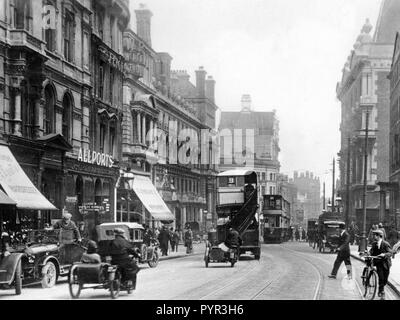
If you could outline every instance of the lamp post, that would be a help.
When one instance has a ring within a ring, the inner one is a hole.
[[[363,196],[362,200],[363,206],[363,215],[362,232],[360,240],[359,252],[363,252],[367,249],[366,232],[366,221],[367,211],[366,207],[367,187],[367,177],[368,155],[368,142],[369,124],[369,120],[370,106],[363,106],[366,110],[366,126],[365,130],[360,130],[365,133],[364,156],[364,165],[363,180],[364,178],[363,185]]]

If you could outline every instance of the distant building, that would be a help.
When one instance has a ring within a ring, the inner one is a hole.
[[[349,207],[349,218],[360,222],[363,205],[363,180],[365,134],[367,109],[369,109],[369,120],[367,178],[367,193],[366,206],[371,215],[380,216],[379,220],[384,219],[389,220],[385,209],[386,205],[387,185],[389,181],[389,156],[390,152],[389,148],[390,108],[389,100],[390,92],[390,82],[387,78],[391,67],[396,31],[400,29],[400,2],[392,0],[383,1],[374,35],[370,35],[372,26],[367,19],[343,69],[342,79],[337,86],[337,96],[341,103],[341,109],[342,119],[340,129],[341,133],[340,168],[340,179],[341,183],[338,187],[339,194],[342,199],[345,210]],[[347,199],[347,174],[349,174],[349,203]],[[348,154],[350,154],[350,167],[347,166]],[[383,185],[379,189],[378,184]]]
[[[275,111],[269,112],[257,112],[252,110],[250,95],[242,95],[242,110],[239,112],[221,112],[221,119],[219,127],[220,141],[220,163],[219,167],[220,171],[225,171],[239,167],[252,167],[257,172],[260,189],[259,192],[260,198],[265,194],[277,194],[277,179],[280,168],[279,155],[280,150],[279,145],[279,123]],[[254,139],[250,138],[254,135]],[[230,134],[230,137],[225,136]]]
[[[312,172],[307,171],[300,174],[295,170],[293,180],[291,181],[295,186],[297,190],[297,195],[296,204],[294,210],[298,212],[297,217],[297,224],[306,224],[307,219],[313,218],[317,218],[321,213],[320,182],[320,178],[315,176]]]
[[[297,196],[298,192],[297,187],[294,183],[292,178],[291,180],[288,176],[289,175],[279,174],[278,173],[277,184],[277,193],[283,196],[285,200],[287,200],[290,204],[290,223],[292,224],[296,224],[297,222],[296,213],[298,209],[298,203]]]

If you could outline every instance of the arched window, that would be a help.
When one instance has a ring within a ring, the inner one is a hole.
[[[43,126],[44,134],[46,135],[52,133],[54,129],[54,112],[55,98],[54,93],[50,85],[47,85],[45,89],[45,101],[43,113]]]
[[[65,94],[67,95],[64,95],[62,106],[63,106],[62,119],[62,134],[67,141],[70,141],[71,137],[71,131],[70,133],[71,123],[71,116],[72,104],[72,100],[69,94]]]

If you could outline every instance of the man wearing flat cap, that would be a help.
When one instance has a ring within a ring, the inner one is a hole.
[[[129,255],[132,255],[137,258],[140,258],[140,254],[138,254],[135,248],[132,243],[128,241],[125,237],[125,230],[121,228],[116,228],[112,231],[114,231],[115,239],[111,242],[110,249],[110,254],[112,258],[112,263],[121,267],[125,272],[132,282],[134,289],[136,286],[136,282],[137,274],[140,269],[137,265],[135,261],[130,258]]]
[[[378,276],[379,280],[379,288],[378,295],[383,301],[385,298],[385,293],[384,288],[387,284],[388,278],[390,272],[391,262],[392,250],[389,243],[383,239],[384,234],[381,230],[377,229],[373,231],[373,240],[372,247],[369,252],[370,255],[380,257],[374,260],[374,263],[377,269]]]
[[[76,242],[81,242],[81,236],[78,228],[75,223],[71,220],[72,216],[69,212],[65,212],[61,221],[56,222],[53,226],[54,229],[60,229],[59,239],[60,245],[59,252],[60,250],[60,259],[61,263],[72,263],[73,257],[73,250]]]

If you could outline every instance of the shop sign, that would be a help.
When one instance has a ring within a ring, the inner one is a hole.
[[[91,164],[95,164],[99,166],[102,166],[111,168],[114,164],[114,160],[112,156],[104,153],[101,153],[87,149],[80,148],[78,157],[78,161]]]
[[[105,207],[101,205],[97,205],[96,203],[87,203],[82,206],[79,206],[79,210],[81,214],[87,214],[90,212],[98,212],[102,214],[105,213]]]
[[[77,196],[67,196],[65,202],[70,203],[76,203],[77,201]]]

